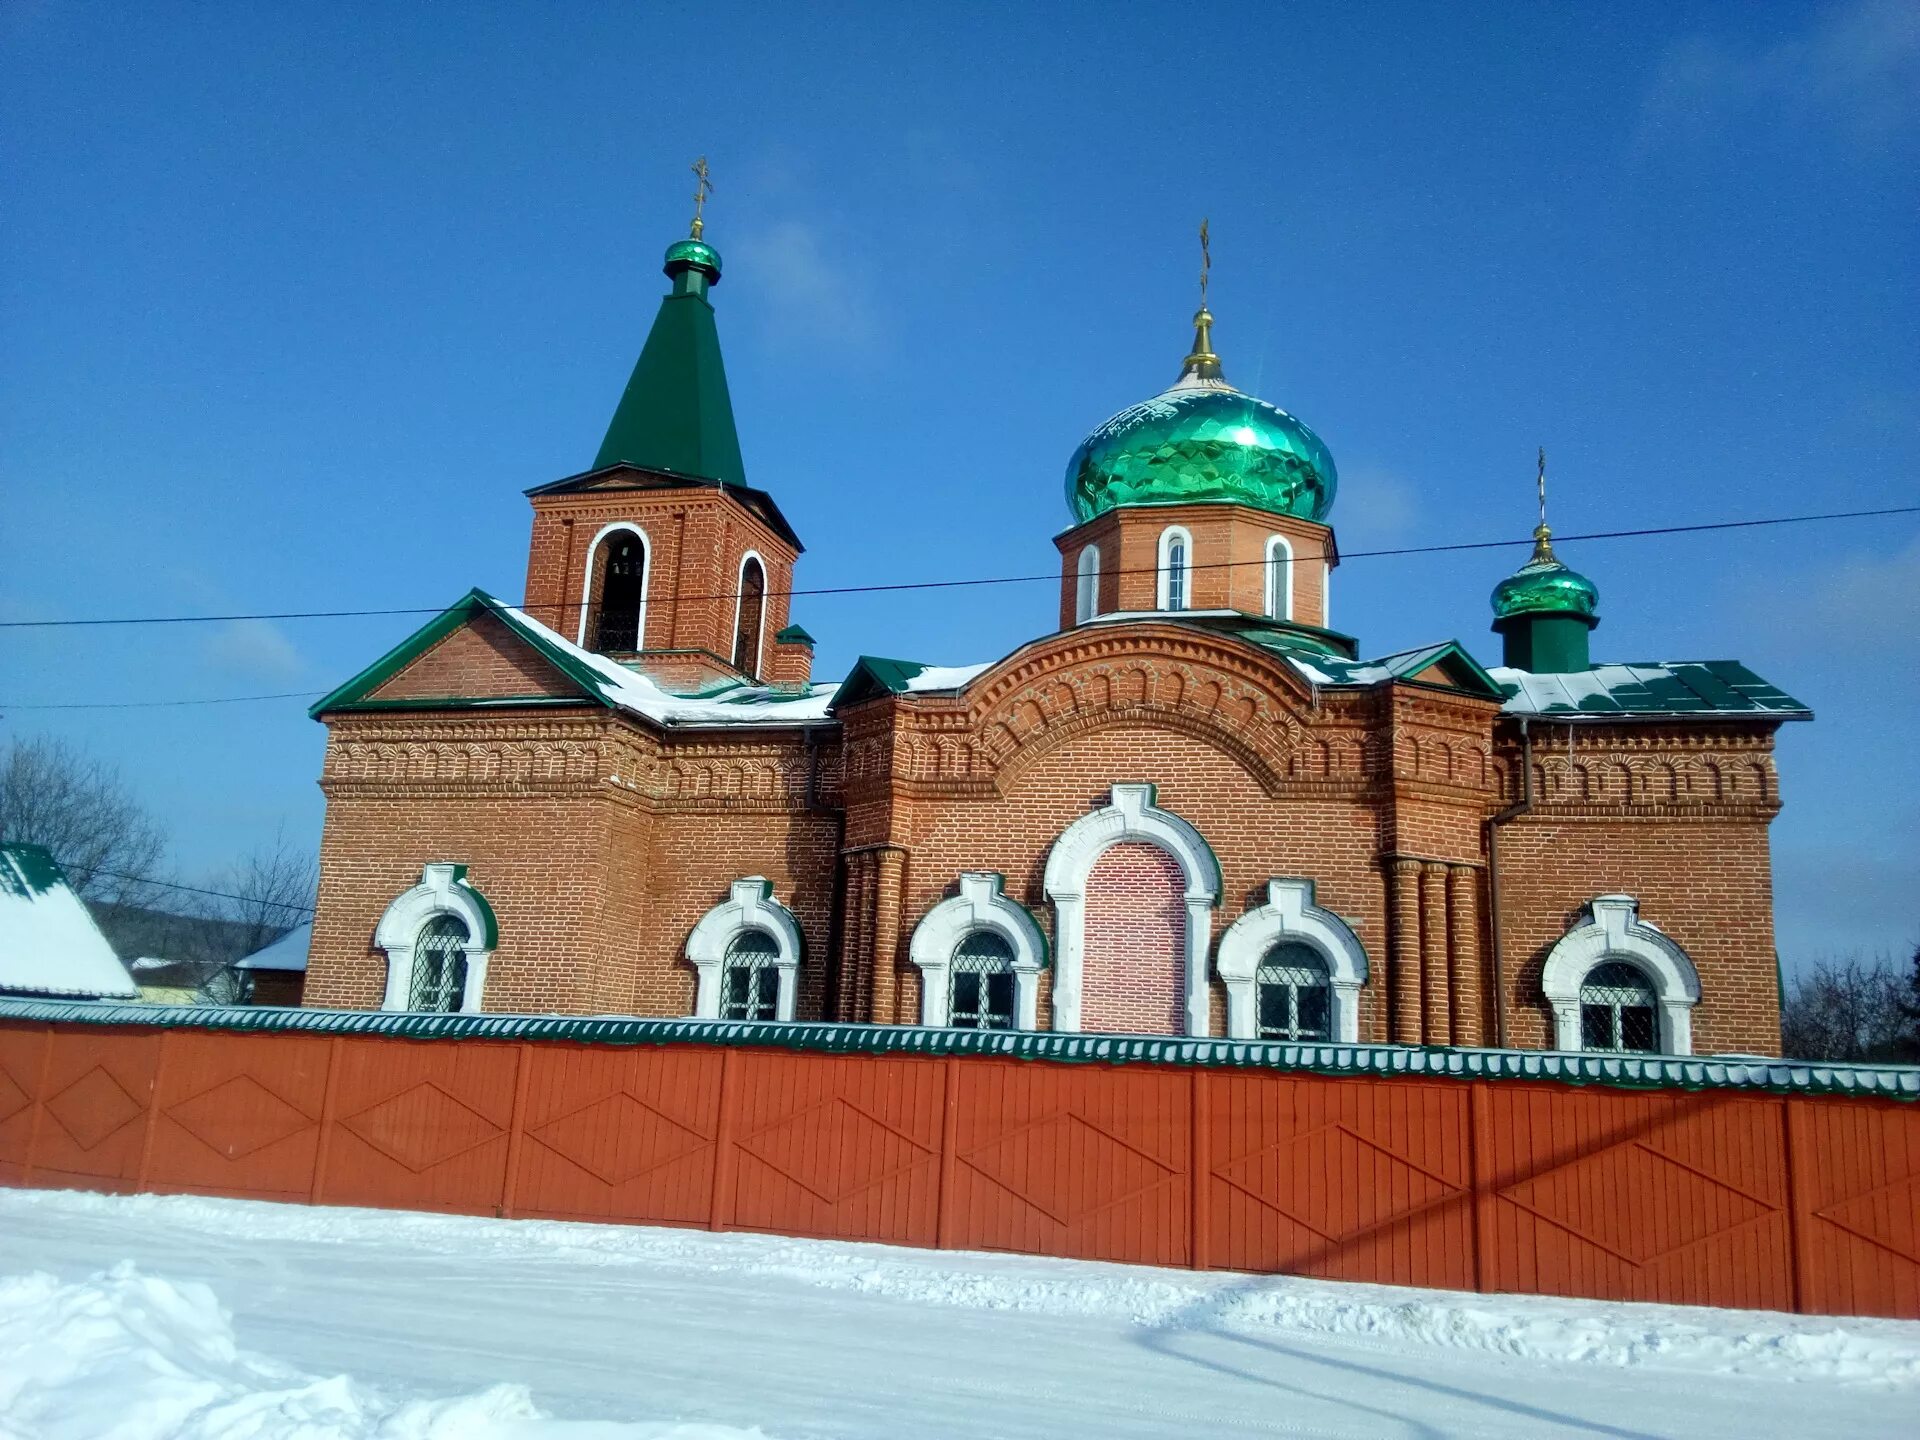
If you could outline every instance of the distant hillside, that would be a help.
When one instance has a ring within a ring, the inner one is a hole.
[[[261,927],[252,923],[188,915],[127,904],[108,902],[89,902],[89,909],[115,951],[125,963],[148,956],[196,965],[226,966],[286,933],[287,927]]]

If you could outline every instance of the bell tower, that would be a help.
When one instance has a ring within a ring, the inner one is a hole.
[[[710,295],[723,274],[720,254],[704,238],[704,202],[712,190],[704,157],[693,166],[698,181],[689,236],[668,246],[662,267],[670,283],[590,470],[528,491],[535,511],[526,592],[529,612],[569,641],[641,670],[670,691],[699,693],[743,682],[799,686],[810,679],[812,641],[789,621],[788,604],[801,543],[770,495],[747,484]]]

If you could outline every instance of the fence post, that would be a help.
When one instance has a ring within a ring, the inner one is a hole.
[[[515,1087],[508,1129],[508,1143],[499,1205],[496,1212],[501,1218],[514,1218],[518,1176],[522,1153],[525,1110],[530,1080],[532,1045],[522,1040],[518,1046]]]
[[[738,1050],[729,1046],[722,1053],[718,1120],[716,1126],[713,1183],[708,1224],[709,1231],[723,1231],[731,1220],[730,1189],[732,1183],[735,1159],[732,1140],[733,1118],[736,1101],[735,1093],[738,1083]]]
[[[1791,1305],[1795,1313],[1806,1313],[1808,1288],[1807,1269],[1810,1258],[1806,1253],[1807,1238],[1801,1224],[1802,1199],[1797,1152],[1805,1145],[1798,1116],[1803,1102],[1782,1096],[1780,1105],[1783,1164],[1787,1196],[1786,1208],[1790,1266],[1789,1270]]]
[[[45,1114],[54,1045],[54,1027],[49,1023],[43,1033],[43,1044],[33,1098],[33,1113],[30,1119],[28,1141],[21,1181],[23,1188],[32,1185],[36,1167],[38,1143]]]
[[[1493,1133],[1490,1093],[1486,1081],[1470,1081],[1469,1086],[1469,1114],[1468,1141],[1472,1183],[1472,1267],[1475,1291],[1487,1291],[1486,1257],[1492,1229],[1492,1212],[1494,1197],[1489,1177],[1492,1161],[1486,1150]]]
[[[950,1054],[943,1062],[944,1078],[942,1132],[940,1153],[936,1221],[936,1248],[953,1249],[954,1206],[953,1201],[957,1164],[957,1137],[959,1110],[960,1060]]]
[[[1190,1160],[1190,1269],[1209,1269],[1211,1250],[1209,1195],[1211,1173],[1210,1142],[1207,1108],[1207,1070],[1197,1066],[1191,1071]]]
[[[161,1029],[157,1037],[157,1051],[154,1070],[149,1082],[150,1093],[145,1115],[139,1162],[134,1179],[136,1192],[145,1192],[148,1187],[153,1152],[157,1134],[160,1100],[170,1048],[170,1032]]]
[[[327,1070],[324,1085],[309,1203],[317,1205],[323,1203],[325,1178],[329,1161],[337,1110],[337,1092],[341,1067],[343,1038],[336,1036],[330,1039],[327,1054]]]

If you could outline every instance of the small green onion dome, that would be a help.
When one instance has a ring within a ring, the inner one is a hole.
[[[1512,575],[1501,581],[1492,592],[1491,602],[1497,621],[1528,615],[1566,615],[1591,620],[1597,616],[1598,591],[1594,583],[1558,560],[1552,551],[1545,525],[1536,532],[1536,548],[1528,562]]]
[[[1121,411],[1092,432],[1074,452],[1066,471],[1066,500],[1079,523],[1121,506],[1210,502],[1238,503],[1278,514],[1324,521],[1336,496],[1337,474],[1330,451],[1309,427],[1277,406],[1234,389],[1220,377],[1219,361],[1210,348],[1211,315],[1203,309],[1197,317],[1195,347],[1178,382],[1161,394]]]
[[[670,277],[687,268],[697,267],[706,270],[713,280],[718,280],[721,269],[721,258],[715,249],[698,238],[681,239],[669,246],[665,254],[664,270]]]

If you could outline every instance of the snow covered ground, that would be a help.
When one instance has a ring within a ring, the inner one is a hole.
[[[1473,1295],[671,1230],[522,1222],[171,1197],[116,1197],[0,1189],[0,1437],[54,1440],[723,1440],[839,1437],[1438,1436],[1909,1436],[1920,1432],[1920,1324]]]

